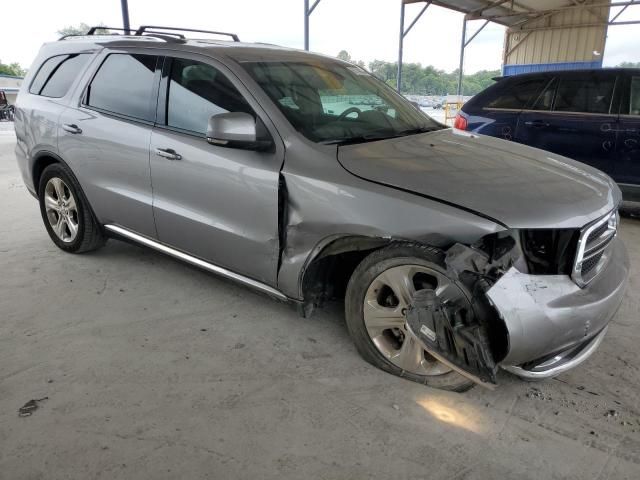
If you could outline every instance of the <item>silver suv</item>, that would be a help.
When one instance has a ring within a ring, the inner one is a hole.
[[[27,188],[39,201],[43,222],[53,242],[65,252],[84,253],[102,246],[109,236],[134,241],[299,306],[303,316],[329,298],[344,298],[347,328],[364,359],[389,372],[430,386],[461,391],[476,383],[494,387],[499,367],[528,379],[554,376],[584,361],[599,345],[622,299],[628,277],[628,258],[617,233],[620,191],[608,176],[588,166],[544,151],[497,139],[451,129],[430,119],[386,85],[357,66],[320,55],[272,46],[231,41],[186,39],[174,29],[141,27],[134,35],[87,35],[45,44],[23,83],[16,109],[17,158]]]

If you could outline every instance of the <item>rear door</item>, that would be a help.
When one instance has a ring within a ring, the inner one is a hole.
[[[574,159],[588,164],[608,173],[613,173],[618,123],[617,104],[614,100],[617,77],[615,72],[598,71],[596,72],[563,72],[556,75],[530,109],[523,111],[519,119],[515,137],[516,141]]]
[[[618,143],[617,148],[618,152],[616,166],[613,177],[620,185],[624,195],[625,200],[640,202],[640,71],[627,73],[624,77],[624,93],[621,108]]]
[[[548,75],[542,74],[540,75],[528,75],[521,78],[508,78],[502,80],[492,88],[491,97],[486,99],[486,104],[481,97],[477,102],[474,98],[467,105],[463,106],[463,112],[467,113],[468,130],[508,140],[513,140],[519,116],[522,110],[528,108],[535,100],[551,79]]]
[[[156,71],[156,67],[161,58],[144,50],[104,52],[96,62],[98,66],[77,104],[67,108],[60,117],[59,152],[62,158],[67,161],[78,178],[99,220],[104,224],[113,223],[150,237],[156,237],[152,208],[152,196],[149,163],[149,146],[155,114],[160,70]]]
[[[207,57],[186,54],[180,58],[167,58],[163,70],[158,111],[158,121],[151,138],[151,172],[154,195],[154,211],[159,241],[215,264],[271,285],[275,285],[279,255],[278,213],[279,174],[284,158],[284,147],[271,123],[247,90],[225,66]],[[211,145],[205,140],[209,116],[228,112],[248,112],[265,124],[276,144],[273,151],[255,151]],[[166,152],[173,152],[173,158],[167,158]]]

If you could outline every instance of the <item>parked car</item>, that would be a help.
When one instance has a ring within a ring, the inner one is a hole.
[[[466,103],[455,124],[457,128],[514,141],[542,149],[580,161],[595,167],[611,176],[620,185],[625,201],[640,202],[640,69],[615,68],[593,70],[534,73],[502,78]]]
[[[361,356],[374,365],[396,375],[440,388],[462,391],[475,382],[494,387],[499,367],[525,378],[547,378],[576,366],[595,351],[623,297],[628,275],[628,258],[617,233],[620,190],[606,174],[570,159],[506,141],[450,129],[424,115],[384,83],[351,64],[325,56],[261,44],[207,40],[190,40],[140,28],[135,35],[70,38],[43,45],[20,90],[16,110],[17,159],[27,189],[39,200],[41,216],[51,240],[64,252],[81,253],[101,247],[110,236],[136,242],[296,305],[304,316],[330,298],[344,298],[347,327]],[[323,99],[360,94],[383,108],[364,110],[349,104],[325,114]]]
[[[0,91],[0,120],[5,120],[12,121],[14,116],[14,106],[9,104],[4,91]]]

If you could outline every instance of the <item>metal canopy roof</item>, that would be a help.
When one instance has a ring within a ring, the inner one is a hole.
[[[517,27],[529,22],[563,11],[585,9],[596,9],[606,7],[625,7],[633,5],[640,5],[639,0],[616,1],[594,0],[469,0],[434,0],[429,3],[466,14],[468,20],[483,19],[509,27]],[[425,3],[425,0],[403,0],[404,4]],[[603,25],[610,24],[607,20],[603,19]],[[619,22],[616,24],[624,24],[628,22]]]

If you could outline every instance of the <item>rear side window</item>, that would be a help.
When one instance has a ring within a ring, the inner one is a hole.
[[[172,60],[167,105],[167,125],[173,127],[202,134],[206,133],[209,117],[220,113],[235,112],[243,112],[255,115],[252,109],[240,93],[226,76],[210,65],[191,60],[177,58]]]
[[[90,106],[102,110],[143,120],[151,121],[155,120],[155,102],[152,95],[154,90],[155,82],[155,70],[158,57],[153,55],[133,54],[112,54],[107,57],[94,77],[87,91],[85,103]]]
[[[523,109],[529,105],[537,96],[547,83],[547,79],[543,78],[530,79],[511,81],[507,81],[501,93],[493,100],[487,104],[487,108],[518,109]],[[500,84],[497,85],[499,89]]]
[[[560,79],[556,95],[554,107],[555,111],[577,112],[601,114],[609,114],[611,106],[615,83],[615,76],[595,75],[583,75],[577,76],[568,76]]]
[[[57,98],[63,97],[68,91],[71,85],[81,72],[90,57],[90,54],[73,54],[71,55],[61,55],[50,58],[43,63],[33,80],[30,87],[29,92],[33,94]]]

